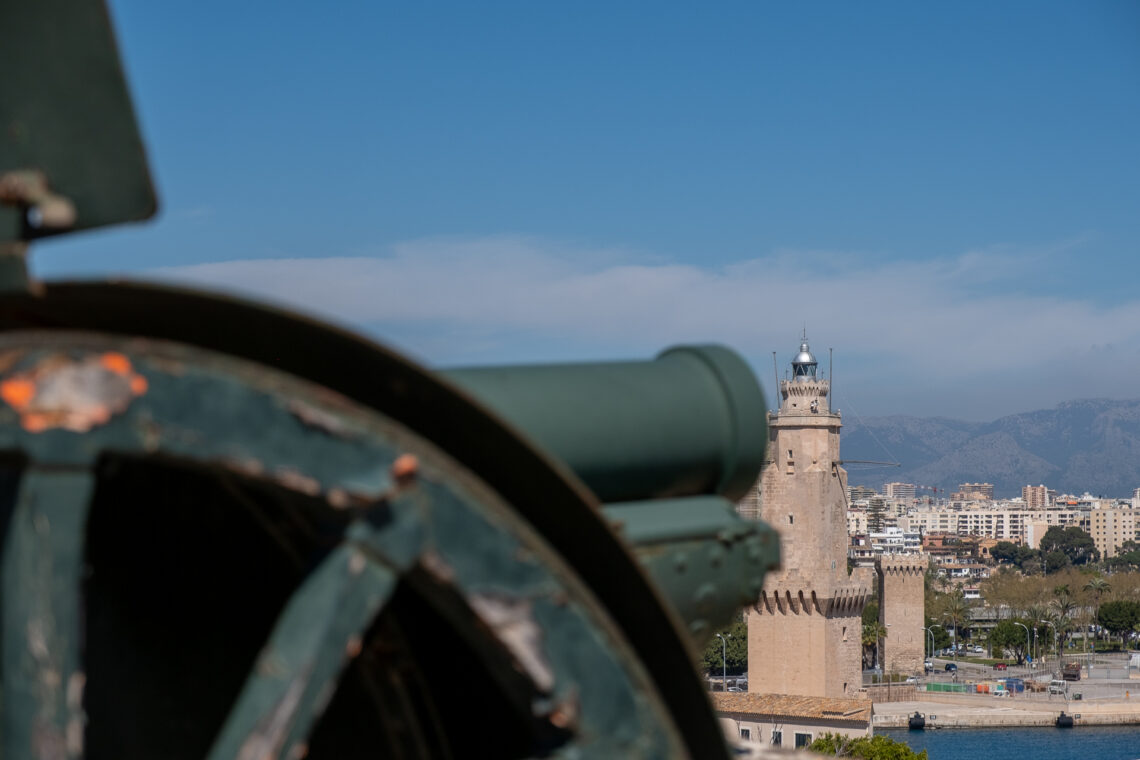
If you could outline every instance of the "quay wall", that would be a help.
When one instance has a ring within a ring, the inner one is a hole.
[[[874,729],[905,728],[910,714],[917,710],[927,716],[927,729],[1006,727],[1052,727],[1061,710],[1075,717],[1075,726],[1140,725],[1140,700],[1116,701],[1099,703],[1027,700],[983,698],[949,694],[923,695],[922,702],[909,703],[904,711],[903,705],[875,705],[872,723]]]

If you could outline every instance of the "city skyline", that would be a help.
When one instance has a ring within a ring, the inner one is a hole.
[[[434,365],[645,357],[677,342],[724,342],[748,357],[771,399],[771,352],[786,366],[804,328],[824,369],[828,347],[836,349],[834,407],[866,415],[905,414],[985,420],[1085,397],[1140,397],[1131,378],[1140,372],[1140,300],[1136,296],[1140,150],[1140,48],[1134,42],[1140,10],[1128,3],[1013,3],[995,7],[915,7],[909,4],[781,6],[737,3],[706,11],[668,3],[616,11],[607,4],[578,4],[572,10],[521,3],[394,8],[350,3],[326,13],[263,4],[174,6],[115,0],[110,4],[164,209],[156,223],[37,244],[32,269],[45,278],[117,274],[234,289],[331,318]]]

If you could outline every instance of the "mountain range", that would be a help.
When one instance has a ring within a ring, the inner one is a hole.
[[[908,482],[954,492],[962,482],[992,482],[996,499],[1020,496],[1023,485],[1043,485],[1063,493],[1129,498],[1140,483],[1140,400],[1091,399],[1066,402],[1054,408],[1006,416],[991,422],[970,422],[937,417],[892,416],[861,418],[845,415],[841,432],[841,455],[852,485],[867,485],[880,491],[886,482]],[[898,462],[898,468],[859,464],[854,459]]]

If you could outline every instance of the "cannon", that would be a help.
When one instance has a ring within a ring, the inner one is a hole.
[[[649,361],[431,371],[363,337],[303,316],[217,294],[128,282],[38,282],[27,274],[28,245],[38,238],[149,218],[158,206],[105,7],[95,0],[0,4],[0,417],[0,754],[7,758],[172,758],[727,757],[727,751],[694,663],[696,648],[756,595],[779,556],[776,534],[763,523],[741,520],[732,507],[758,476],[767,437],[763,392],[741,358],[718,346],[676,347]]]

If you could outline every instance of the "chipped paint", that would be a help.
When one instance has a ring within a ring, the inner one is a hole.
[[[311,496],[318,496],[322,491],[318,480],[291,468],[283,468],[276,469],[272,477],[280,484],[289,489]]]
[[[108,422],[114,415],[125,411],[133,399],[146,393],[148,389],[148,379],[135,371],[128,357],[118,352],[106,352],[77,359],[61,354],[50,355],[42,359],[31,369],[11,374],[0,381],[0,398],[19,414],[21,426],[28,432],[38,433],[54,429],[83,433]]]
[[[243,743],[237,754],[237,760],[271,760],[278,757],[308,681],[308,672],[291,682],[280,700]]]
[[[348,438],[351,432],[345,421],[339,416],[300,399],[290,399],[286,406],[287,410],[303,424],[337,437]]]
[[[554,685],[554,674],[542,647],[542,630],[533,617],[533,604],[529,599],[513,598],[505,595],[473,594],[467,597],[472,609],[513,656],[520,667],[530,678],[540,692],[550,692]]]

